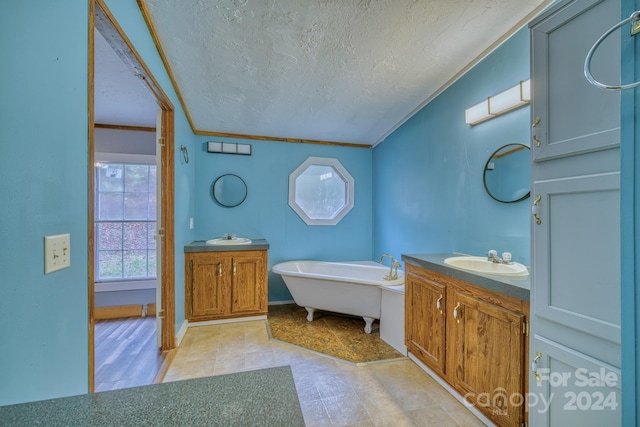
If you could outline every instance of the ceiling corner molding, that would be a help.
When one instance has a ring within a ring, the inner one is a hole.
[[[192,130],[192,132],[197,133],[195,126],[189,111],[185,102],[167,58],[148,10],[143,0],[136,0],[149,32],[156,47],[156,49],[159,55],[168,75],[189,124]]]

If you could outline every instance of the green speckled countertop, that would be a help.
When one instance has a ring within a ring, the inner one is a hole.
[[[269,243],[264,239],[251,239],[251,244],[222,245],[217,245],[207,244],[205,240],[194,241],[184,246],[184,252],[211,252],[234,251],[269,250]]]
[[[461,256],[464,254],[448,253],[441,253],[439,254],[402,254],[402,260],[407,263],[420,267],[451,277],[477,285],[481,287],[514,297],[521,300],[530,301],[530,276],[520,277],[490,275],[472,272],[454,267],[444,263],[445,258],[456,256]]]
[[[141,426],[305,426],[290,366],[274,368],[172,382],[147,386],[5,406],[0,406],[0,425],[6,426]]]

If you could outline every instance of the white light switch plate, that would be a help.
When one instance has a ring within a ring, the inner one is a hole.
[[[66,268],[70,267],[70,234],[59,234],[61,235],[44,236],[44,273],[47,274]]]

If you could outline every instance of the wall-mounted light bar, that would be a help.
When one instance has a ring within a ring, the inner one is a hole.
[[[251,155],[252,153],[251,145],[249,144],[230,143],[226,142],[208,141],[207,146],[207,151],[210,153],[238,154],[241,155]]]
[[[484,101],[469,108],[465,112],[465,122],[472,126],[483,122],[521,107],[529,103],[531,99],[530,90],[530,80],[522,81],[517,85],[499,94],[488,98]]]

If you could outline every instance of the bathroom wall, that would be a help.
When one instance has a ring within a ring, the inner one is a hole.
[[[44,2],[9,0],[2,3],[0,14],[0,49],[4,57],[0,93],[0,139],[3,153],[0,157],[0,241],[5,242],[0,247],[0,377],[0,405],[87,392],[88,376],[87,194],[87,19],[88,13],[87,2]],[[43,236],[70,232],[71,268],[47,275],[43,271]]]
[[[0,47],[4,60],[0,90],[0,141],[4,154],[0,156],[0,240],[6,243],[0,247],[0,377],[3,385],[0,389],[0,405],[82,394],[88,391],[88,235],[88,115],[88,2],[75,0],[52,2],[5,0],[0,5]],[[194,139],[141,16],[135,0],[111,1],[117,9],[117,18],[176,107],[176,145],[192,146]],[[176,251],[176,322],[182,324],[184,313],[182,254],[181,245],[192,239],[187,220],[193,215],[192,187],[193,183],[193,164],[184,165],[179,149],[176,155],[176,245],[181,249]],[[43,274],[43,235],[71,233],[71,267],[48,275]]]
[[[529,265],[530,261],[529,199],[522,202],[506,204],[495,201],[486,193],[483,184],[483,171],[486,161],[497,148],[510,143],[522,143],[529,146],[530,110],[527,106],[472,127],[465,123],[465,110],[490,96],[495,95],[529,78],[529,28],[523,28],[374,148],[373,161],[374,258],[388,252],[399,259],[402,253],[423,253],[458,252],[482,256],[490,249],[513,252],[513,260]]]
[[[195,240],[204,240],[218,237],[225,233],[234,233],[243,237],[267,239],[270,245],[269,255],[269,267],[283,261],[296,259],[339,260],[370,260],[372,244],[372,149],[365,148],[250,140],[232,140],[252,145],[252,156],[206,153],[206,141],[233,141],[212,137],[199,137],[199,143],[195,146],[193,158],[196,164],[195,185]],[[337,158],[355,179],[355,206],[336,226],[309,226],[288,206],[288,175],[310,156]],[[239,207],[225,208],[215,202],[211,193],[213,181],[225,173],[232,173],[244,178],[248,188],[247,198]],[[269,302],[292,301],[291,297],[279,274],[269,273]]]

